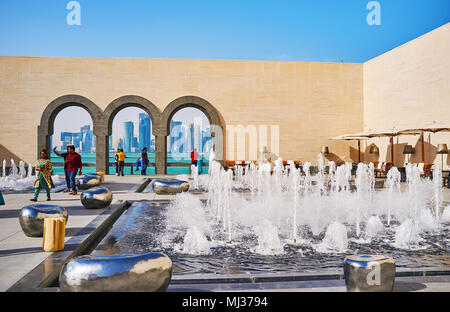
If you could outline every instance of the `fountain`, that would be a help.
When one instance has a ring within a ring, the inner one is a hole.
[[[433,200],[434,204],[434,211],[436,222],[437,223],[439,223],[439,217],[440,211],[439,211],[443,200],[442,199],[442,171],[440,165],[434,165],[433,174],[434,196]]]
[[[127,223],[114,239],[114,249],[118,253],[148,252],[154,249],[165,252],[173,259],[177,274],[202,273],[227,274],[236,270],[240,272],[284,272],[291,269],[319,271],[323,268],[342,268],[343,253],[358,254],[387,254],[400,258],[396,265],[411,268],[422,266],[425,260],[427,264],[438,266],[445,263],[446,249],[441,237],[449,234],[450,208],[441,213],[442,201],[438,183],[421,177],[417,167],[408,164],[406,189],[402,191],[400,187],[400,175],[398,169],[394,167],[389,171],[385,189],[375,189],[374,164],[358,164],[352,189],[352,163],[346,163],[337,167],[331,161],[326,175],[323,157],[319,155],[317,172],[308,161],[298,170],[292,161],[284,168],[282,158],[277,159],[274,163],[260,160],[257,164],[251,163],[247,166],[235,166],[235,172],[223,169],[219,162],[210,158],[209,171],[205,176],[207,199],[203,201],[191,193],[182,193],[175,195],[173,200],[155,209],[129,208],[127,214],[137,213],[139,217]]]
[[[27,178],[31,179],[32,177],[32,166],[30,162],[28,166],[28,171]]]
[[[397,168],[396,167],[392,167],[387,174],[387,181],[386,181],[388,192],[388,207],[387,224],[388,228],[390,226],[392,201],[393,196],[400,194],[400,183],[401,175]]]
[[[26,172],[25,165],[23,161],[20,161],[19,166],[19,173],[20,179],[24,179],[26,176]]]
[[[17,191],[21,192],[33,189],[33,185],[36,179],[36,177],[32,175],[32,166],[30,163],[28,166],[28,174],[26,171],[26,167],[24,162],[22,161],[19,162],[19,169],[16,165],[14,159],[11,159],[11,169],[8,175],[6,173],[6,160],[3,160],[2,165],[2,174],[0,178],[0,188],[3,190],[13,191]],[[53,175],[52,179],[55,185],[64,183],[63,179],[62,179],[57,175]]]
[[[17,167],[15,163],[14,159],[11,159],[11,169],[10,176],[11,180],[16,180],[17,178],[18,170],[17,172]]]
[[[193,189],[199,189],[200,182],[199,181],[199,176],[198,167],[194,165],[191,165],[191,178],[193,181]]]

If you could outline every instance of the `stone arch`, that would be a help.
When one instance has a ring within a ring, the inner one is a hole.
[[[127,95],[116,99],[107,106],[104,112],[105,117],[107,121],[107,135],[112,135],[112,125],[114,118],[119,111],[125,108],[130,107],[136,107],[142,109],[148,113],[152,121],[152,134],[156,136],[155,131],[157,131],[159,124],[161,113],[160,109],[150,101],[140,96],[132,95]]]
[[[213,144],[216,155],[216,160],[223,162],[225,154],[225,122],[219,111],[209,102],[201,97],[193,96],[184,96],[176,99],[167,106],[162,113],[159,131],[160,136],[164,137],[164,141],[160,142],[160,146],[157,145],[157,149],[163,150],[165,155],[164,160],[166,160],[167,152],[167,142],[166,138],[170,133],[170,122],[175,113],[180,110],[187,107],[193,107],[198,109],[205,114],[209,121],[211,129],[211,134],[213,137]],[[166,167],[166,162],[163,166]]]
[[[104,117],[105,123],[104,133],[105,137],[102,136],[102,142],[104,139],[105,149],[105,163],[107,168],[109,165],[109,159],[108,155],[109,147],[109,136],[112,135],[112,126],[114,118],[120,110],[129,107],[136,107],[144,110],[149,115],[152,122],[152,133],[155,137],[156,142],[157,141],[160,125],[161,113],[160,109],[150,101],[143,97],[135,95],[127,95],[118,98],[111,102],[106,108],[103,113]],[[162,173],[161,168],[157,165],[162,161],[159,159],[162,155],[156,152],[155,155],[155,165],[156,173],[158,174]]]
[[[38,127],[38,147],[37,156],[39,157],[39,151],[45,148],[49,151],[51,149],[50,142],[50,138],[54,131],[54,121],[59,112],[65,108],[72,106],[82,107],[89,113],[92,119],[94,135],[98,135],[101,134],[103,119],[103,115],[101,109],[93,102],[88,98],[78,95],[71,94],[67,95],[61,96],[49,103],[42,114],[40,124]]]

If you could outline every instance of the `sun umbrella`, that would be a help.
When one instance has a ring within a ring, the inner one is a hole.
[[[391,161],[393,165],[394,163],[394,136],[403,135],[415,135],[419,134],[419,132],[411,130],[410,132],[400,133],[400,131],[395,129],[388,129],[390,130],[385,130],[377,132],[369,132],[366,134],[372,138],[375,137],[390,137],[391,151]]]
[[[341,135],[336,137],[330,138],[328,139],[331,140],[345,140],[349,141],[356,140],[358,141],[358,161],[359,163],[361,159],[360,158],[361,153],[360,152],[360,144],[361,140],[366,140],[370,138],[367,133],[364,133],[360,132],[362,133],[349,134]]]
[[[423,163],[425,158],[424,147],[424,132],[430,132],[434,133],[439,132],[450,132],[450,124],[443,124],[431,123],[433,124],[422,127],[399,130],[399,134],[421,135],[422,153],[422,161]]]

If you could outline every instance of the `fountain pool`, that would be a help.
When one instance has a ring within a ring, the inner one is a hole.
[[[407,167],[408,183],[401,185],[396,171],[391,172],[387,189],[376,190],[371,165],[359,164],[356,176],[352,181],[348,164],[337,167],[328,177],[320,167],[317,175],[311,176],[308,163],[301,170],[294,167],[282,168],[277,161],[274,169],[269,164],[249,165],[236,175],[223,169],[218,163],[212,163],[210,174],[205,178],[195,181],[199,188],[207,190],[203,197],[192,193],[177,194],[173,200],[135,202],[117,221],[110,232],[96,249],[93,254],[137,254],[152,251],[165,252],[174,262],[174,274],[237,274],[317,272],[341,270],[344,257],[351,254],[381,254],[393,257],[400,268],[448,268],[450,261],[448,252],[450,244],[450,206],[443,202],[434,182],[417,176],[417,168]]]
[[[239,241],[228,243],[226,234],[217,235],[203,234],[201,228],[180,230],[176,233],[167,231],[167,213],[171,210],[169,201],[149,202],[134,203],[116,223],[111,231],[93,253],[94,255],[115,254],[137,254],[153,251],[159,251],[167,254],[172,260],[174,267],[174,274],[237,274],[323,272],[341,270],[344,257],[351,254],[386,254],[395,257],[397,267],[413,269],[422,268],[448,268],[450,261],[448,250],[450,244],[448,226],[439,233],[425,233],[421,235],[422,241],[417,249],[404,249],[395,247],[395,226],[401,224],[393,222],[391,228],[385,230],[372,239],[359,242],[349,237],[357,233],[353,230],[348,233],[349,238],[345,251],[340,252],[327,250],[328,241],[324,238],[333,234],[324,232],[315,237],[309,229],[300,227],[298,232],[303,239],[294,244],[290,239],[270,239],[267,244],[259,244],[257,234],[242,235]],[[271,232],[263,223],[264,231],[270,236]],[[217,228],[215,232],[220,233],[223,229]],[[334,231],[339,232],[339,228]]]

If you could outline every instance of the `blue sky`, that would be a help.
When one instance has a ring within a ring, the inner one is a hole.
[[[0,5],[0,55],[55,56],[175,58],[310,61],[364,62],[430,31],[450,21],[450,0],[379,0],[381,7],[381,26],[369,26],[366,21],[368,0],[239,0],[208,0],[176,1],[131,0],[125,1],[79,0],[81,7],[81,26],[69,26],[66,22],[68,0],[1,0]]]

